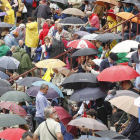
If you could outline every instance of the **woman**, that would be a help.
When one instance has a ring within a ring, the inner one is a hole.
[[[0,40],[0,57],[7,55],[5,54],[11,49],[7,46],[6,46],[4,41],[2,40]]]

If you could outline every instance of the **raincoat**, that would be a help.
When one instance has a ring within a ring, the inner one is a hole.
[[[110,29],[117,25],[117,21],[112,17],[111,16],[107,16],[107,21],[112,21],[113,23],[108,22],[108,25],[109,29]],[[113,31],[115,30],[114,28]]]
[[[21,48],[20,47],[16,47],[15,50],[15,51],[12,55],[12,57],[16,58],[19,62],[21,60],[21,56],[20,52],[19,52]]]
[[[29,47],[37,47],[38,45],[39,37],[38,30],[38,26],[37,22],[30,22],[32,23],[27,23],[26,26],[25,43],[25,45]]]
[[[4,22],[8,23],[13,25],[15,22],[14,10],[11,9],[11,5],[8,3],[7,2],[6,6],[9,10],[6,11],[7,15],[4,16]]]
[[[9,47],[5,45],[1,45],[0,48],[0,57],[7,55],[5,54],[11,49]]]

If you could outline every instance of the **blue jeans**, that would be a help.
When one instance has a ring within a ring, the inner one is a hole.
[[[129,33],[124,33],[124,40],[128,40],[129,38]],[[131,38],[135,36],[137,34],[131,33]],[[123,40],[119,39],[119,43],[120,42]],[[122,32],[120,35],[122,36]]]
[[[139,42],[140,42],[140,35],[136,36],[136,41]]]
[[[44,119],[40,117],[36,117],[37,126],[38,126],[43,122],[47,119]]]
[[[86,30],[90,33],[94,33],[92,32],[96,31],[100,30],[94,27],[86,27]]]

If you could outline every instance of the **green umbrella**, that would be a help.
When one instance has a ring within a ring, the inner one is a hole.
[[[8,127],[16,125],[27,124],[26,120],[23,118],[17,115],[13,114],[0,114],[0,127]]]
[[[25,93],[20,91],[9,91],[7,92],[0,97],[0,101],[8,101],[21,102],[27,101],[31,101],[33,100],[29,97],[31,96],[29,96]]]

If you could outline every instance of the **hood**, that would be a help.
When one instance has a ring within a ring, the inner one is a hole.
[[[47,23],[44,23],[43,28],[43,30],[48,29],[49,29],[49,27]]]
[[[20,47],[16,47],[15,49],[15,53],[20,51]]]
[[[6,5],[7,8],[11,10],[11,6],[8,2]]]
[[[26,54],[26,50],[22,48],[18,51],[21,53],[21,57],[25,52]]]

